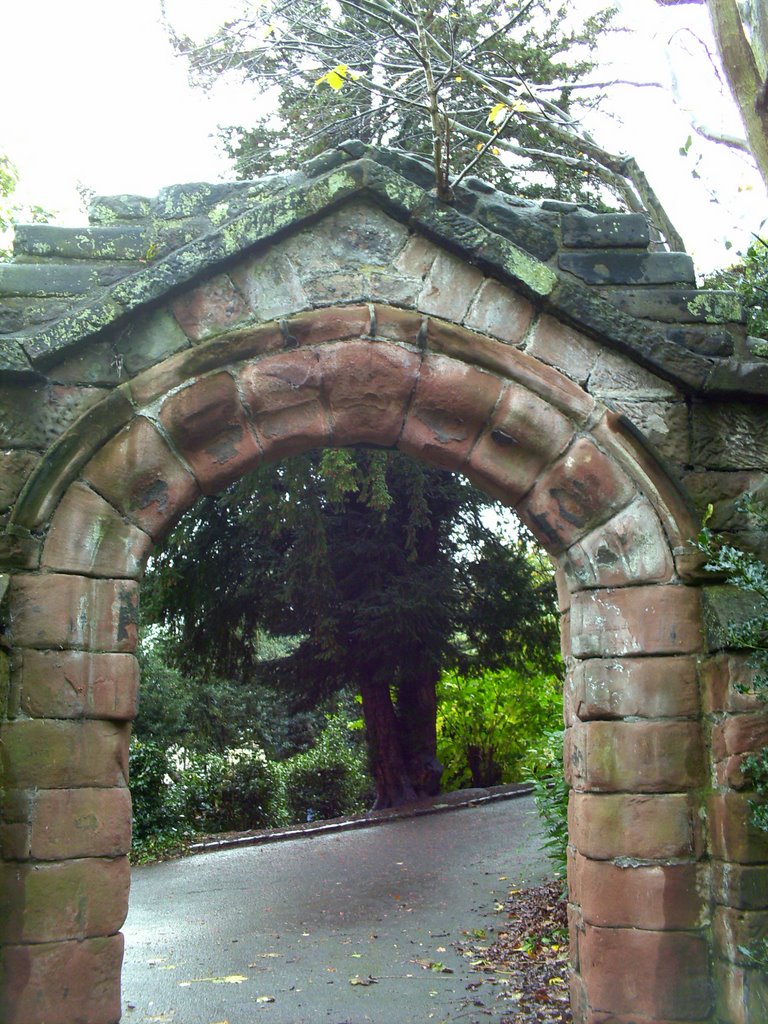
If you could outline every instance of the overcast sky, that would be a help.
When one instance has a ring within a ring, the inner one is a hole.
[[[60,211],[66,223],[81,222],[75,183],[101,193],[155,193],[164,185],[177,182],[225,179],[232,176],[215,143],[218,124],[247,124],[256,114],[258,102],[242,88],[222,87],[209,94],[189,88],[184,62],[175,57],[160,21],[159,0],[65,0],[39,0],[24,4],[7,0],[0,11],[3,58],[0,64],[0,149],[20,167],[26,197]],[[669,103],[669,72],[663,53],[670,39],[681,87],[702,116],[738,133],[738,123],[722,99],[726,92],[710,72],[698,35],[706,40],[706,9],[698,6],[658,9],[652,0],[623,0],[620,21],[635,31],[616,35],[602,49],[613,65],[597,77],[663,82],[665,89],[613,88],[613,111],[622,110],[622,120],[604,117],[590,125],[598,139],[617,150],[635,153],[703,271],[730,259],[723,244],[727,238],[737,249],[744,246],[766,213],[765,197],[757,177],[744,158],[694,143],[688,156],[678,154],[690,131],[686,118]],[[169,15],[188,32],[204,31],[223,16],[228,0],[168,0]],[[588,13],[597,6],[596,0],[572,0],[573,10]]]

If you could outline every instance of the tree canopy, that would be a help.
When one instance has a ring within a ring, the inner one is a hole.
[[[603,203],[612,197],[632,210],[645,212],[674,249],[683,244],[641,169],[630,156],[610,152],[583,128],[581,116],[596,104],[600,90],[589,87],[595,41],[609,26],[615,10],[609,7],[580,23],[569,6],[556,0],[408,0],[402,4],[384,0],[269,0],[260,4],[244,3],[242,16],[232,19],[203,43],[173,33],[176,48],[189,59],[194,81],[204,86],[223,73],[237,74],[265,97],[265,111],[258,123],[223,133],[242,176],[289,166],[350,136],[427,155],[432,159],[438,195],[450,201],[452,187],[468,171],[478,166],[485,177],[516,194]]]

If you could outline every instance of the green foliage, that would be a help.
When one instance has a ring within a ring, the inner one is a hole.
[[[729,646],[752,651],[751,665],[755,670],[751,689],[764,699],[768,697],[768,564],[753,554],[726,543],[706,525],[713,510],[710,505],[707,517],[698,538],[698,547],[707,557],[706,569],[724,575],[725,581],[756,597],[757,614],[744,623],[732,624],[728,627],[726,636]],[[768,529],[768,506],[748,495],[740,502],[739,509],[752,517],[755,524],[764,530]]]
[[[543,845],[559,876],[565,880],[567,865],[568,829],[568,808],[570,788],[565,779],[563,767],[563,748],[564,734],[561,728],[545,733],[537,744],[529,750],[523,764],[524,776],[533,783],[535,800],[544,826],[545,836]]]
[[[39,206],[20,203],[15,195],[19,180],[18,170],[7,156],[0,154],[0,262],[6,262],[11,259],[10,235],[13,224],[17,222],[44,223],[50,219],[52,213]]]
[[[133,809],[132,858],[134,862],[152,860],[182,849],[193,832],[183,817],[183,812],[177,793],[169,783],[169,773],[172,769],[168,751],[157,743],[139,740],[133,737],[130,747],[130,787]]]
[[[750,784],[756,794],[761,797],[768,797],[768,746],[756,753],[745,758],[742,764],[742,772],[746,781]],[[751,824],[761,831],[768,833],[768,803],[755,801],[750,801],[751,814],[750,819]]]
[[[739,262],[726,270],[717,272],[705,281],[706,287],[734,289],[740,296],[746,312],[748,333],[756,338],[768,339],[768,241],[757,236]],[[768,349],[757,354],[768,356]]]
[[[174,45],[189,58],[193,81],[207,88],[219,75],[234,75],[257,91],[277,98],[277,111],[269,104],[255,125],[222,129],[221,138],[243,178],[289,168],[349,138],[423,155],[450,176],[478,159],[482,175],[508,190],[535,198],[543,194],[600,203],[604,184],[617,176],[599,161],[608,159],[578,127],[578,117],[599,103],[599,90],[583,89],[583,80],[596,67],[592,56],[596,39],[607,29],[616,10],[609,7],[578,23],[572,8],[558,0],[487,0],[397,3],[344,0],[330,5],[324,0],[269,0],[244,7],[242,17],[234,18],[201,44],[175,34]],[[508,147],[509,159],[499,160],[500,147]]]
[[[351,730],[345,716],[333,715],[328,721],[316,744],[305,752],[296,755],[282,763],[280,767],[289,819],[293,822],[330,818],[364,811],[373,799],[373,784],[367,768],[366,752],[359,733]]]
[[[481,787],[519,780],[524,759],[529,748],[548,730],[555,729],[562,717],[562,684],[558,678],[508,668],[482,671],[468,676],[453,672],[443,674],[438,686],[438,757],[444,766],[443,788],[451,790],[469,785]]]
[[[213,833],[227,831],[241,831],[274,826],[286,823],[280,775],[277,765],[269,760],[264,751],[258,748],[229,749],[223,753],[189,754],[185,756],[178,778],[179,797],[185,818],[198,833]]]

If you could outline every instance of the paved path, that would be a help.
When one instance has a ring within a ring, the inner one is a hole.
[[[476,978],[451,946],[465,929],[494,927],[494,903],[510,889],[540,883],[549,873],[538,843],[538,823],[532,797],[523,797],[331,835],[216,853],[134,869],[130,916],[125,925],[126,953],[123,983],[124,1024],[167,1022],[174,1024],[420,1024],[431,1021],[493,1021],[472,1003],[483,994],[465,989]],[[449,974],[426,968],[417,961],[442,964],[454,970]],[[350,984],[350,979],[377,979],[376,984]]]

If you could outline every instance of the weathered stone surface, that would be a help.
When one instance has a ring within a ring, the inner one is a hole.
[[[56,571],[112,578],[139,578],[152,545],[151,537],[125,520],[113,507],[83,483],[76,481],[69,488],[56,511],[43,549],[42,566]]]
[[[77,259],[140,260],[145,258],[149,244],[148,233],[144,227],[112,226],[108,227],[72,228],[49,224],[19,224],[14,229],[14,256],[27,255],[37,257],[59,257],[63,259]]]
[[[508,504],[516,504],[529,489],[547,463],[565,449],[573,435],[573,428],[570,422],[537,396],[510,381],[506,386],[486,428],[470,455],[466,471],[470,479],[489,493]]]
[[[759,831],[749,822],[750,812],[749,802],[754,798],[751,794],[730,792],[712,794],[708,800],[708,825],[710,833],[710,843],[712,855],[719,860],[739,862],[743,864],[755,864],[768,863],[768,838],[765,833]]]
[[[688,654],[702,650],[701,611],[698,590],[686,586],[659,585],[578,592],[572,596],[571,613],[574,657],[581,658],[639,655]]]
[[[195,478],[187,471],[151,422],[143,417],[137,417],[97,453],[84,468],[82,476],[92,487],[155,539],[159,538],[200,494]]]
[[[581,721],[629,718],[693,718],[699,713],[699,700],[696,659],[692,657],[655,657],[651,658],[593,659],[575,663],[572,670],[573,700],[576,714]]]
[[[704,585],[701,589],[703,604],[705,633],[709,649],[713,651],[731,646],[730,630],[745,623],[755,616],[768,612],[768,601],[754,592],[748,592],[733,585]]]
[[[104,859],[90,858],[32,865],[11,864],[0,867],[5,914],[0,912],[0,941],[7,943],[29,942],[34,943],[109,935],[119,931],[127,913],[130,866],[126,857]]]
[[[233,376],[229,372],[223,371],[203,378],[172,394],[162,405],[159,415],[160,421],[175,445],[193,471],[203,493],[213,493],[255,467],[262,457],[262,451],[247,422]]]
[[[593,250],[588,252],[561,253],[557,262],[560,268],[573,274],[590,285],[658,285],[678,283],[691,285],[695,284],[695,272],[691,257],[683,253],[635,253]]]
[[[636,494],[635,486],[613,460],[598,449],[591,441],[581,437],[547,472],[540,476],[518,510],[522,519],[550,552],[561,552],[629,503]]]
[[[562,219],[562,228],[563,244],[569,247],[583,248],[634,247],[646,248],[650,240],[649,226],[643,214],[589,214],[583,211],[566,214]]]
[[[266,458],[278,458],[328,443],[331,439],[331,426],[328,412],[322,398],[322,378],[317,353],[309,349],[304,349],[267,357],[242,369],[239,380],[244,399],[248,407]]]
[[[74,264],[15,264],[5,263],[0,266],[0,296],[73,296],[84,295],[117,279],[128,271],[125,269],[110,268],[99,264],[80,263]]]
[[[754,691],[754,678],[755,672],[749,656],[745,655],[721,653],[705,659],[701,666],[701,680],[703,707],[706,713],[734,712],[758,710],[765,707],[763,701]]]
[[[113,358],[121,359],[124,370],[128,375],[133,375],[181,350],[190,348],[189,339],[170,312],[164,309],[154,310],[147,314],[136,316],[120,333],[115,339],[113,345]]]
[[[371,316],[368,304],[319,309],[293,317],[282,323],[287,335],[285,343],[287,347],[317,345],[332,341],[370,336],[371,328]]]
[[[0,1017],[8,1024],[27,1024],[44,1021],[48,1024],[72,1024],[73,1020],[92,1024],[113,1024],[121,1017],[120,970],[123,954],[123,935],[119,934],[103,938],[5,947],[3,973],[5,981],[0,997]]]
[[[580,904],[583,922],[600,927],[633,928],[662,931],[695,929],[705,923],[707,912],[702,899],[706,881],[702,867],[694,863],[648,866],[620,866],[609,861],[591,860],[577,854],[569,860],[568,882],[570,898]]]
[[[0,408],[4,409],[0,423],[0,445],[9,448],[47,448],[80,416],[106,396],[107,392],[102,388],[59,385],[22,385],[0,384]]]
[[[698,723],[690,721],[646,721],[637,722],[597,721],[576,724],[572,731],[570,760],[572,784],[577,791],[610,792],[625,791],[639,793],[674,793],[701,785],[703,781],[702,738]]]
[[[740,300],[734,292],[672,288],[623,288],[604,293],[606,298],[624,312],[632,316],[673,323],[694,323],[717,324],[737,323],[743,321],[743,311]]]
[[[19,646],[49,649],[74,648],[130,653],[134,651],[137,641],[138,619],[138,585],[132,580],[95,579],[80,576],[49,573],[42,575],[20,575],[13,578],[10,593],[11,628],[14,641]]]
[[[425,357],[399,444],[400,449],[413,456],[424,458],[446,468],[453,468],[463,464],[496,405],[502,388],[502,381],[497,377],[441,355],[428,353]]]
[[[628,401],[612,397],[607,401],[613,410],[625,416],[644,437],[655,452],[668,461],[679,466],[683,466],[691,463],[691,444],[688,406],[683,402],[675,401]]]
[[[117,787],[110,789],[95,789],[41,790],[36,793],[29,829],[29,856],[36,860],[55,860],[90,857],[121,857],[129,853],[131,842],[131,798],[128,788]]]
[[[654,510],[646,498],[638,498],[623,510],[617,513],[606,523],[570,547],[564,563],[565,576],[571,589],[618,586],[631,584],[672,581],[675,569],[668,541]]]
[[[530,212],[524,208],[515,207],[496,198],[487,198],[478,203],[475,213],[478,220],[491,230],[507,237],[521,248],[538,259],[545,261],[551,258],[558,249],[553,227],[554,218],[535,210]]]
[[[534,317],[534,308],[529,302],[492,279],[486,279],[477,293],[464,320],[467,327],[479,330],[514,345],[521,344]]]
[[[41,458],[36,452],[20,449],[12,450],[0,451],[0,511],[4,511],[13,505],[26,481],[39,464]]]
[[[171,302],[171,308],[178,323],[185,335],[194,342],[199,342],[241,324],[250,318],[252,314],[242,296],[236,289],[227,275],[218,275],[191,291],[183,294]]]
[[[712,727],[712,755],[718,760],[728,755],[756,752],[768,745],[768,714],[764,711],[753,713],[735,714],[727,717]]]
[[[24,649],[21,655],[20,707],[24,714],[38,718],[82,718],[130,720],[136,715],[139,675],[138,662],[132,654],[108,653],[94,653],[78,651],[43,651]]]
[[[573,844],[578,852],[591,859],[606,860],[625,858],[644,860],[690,859],[696,855],[700,842],[695,803],[686,794],[596,794],[572,792],[569,805],[569,833]]]
[[[427,275],[441,250],[437,246],[420,235],[411,235],[403,249],[394,262],[395,268],[407,276],[417,280],[423,280]]]
[[[768,1004],[768,977],[760,968],[750,969],[738,966],[716,959],[713,967],[716,992],[716,1007],[719,1018],[735,1024],[753,1024],[764,1019],[765,1009]]]
[[[258,321],[263,321],[283,317],[307,308],[309,304],[300,276],[288,256],[278,248],[234,268],[230,273],[231,279],[250,307]]]
[[[613,1014],[627,1014],[630,1020],[657,1022],[676,1020],[700,1022],[708,1017],[713,1002],[706,940],[701,934],[680,932],[676,933],[604,928],[587,925],[580,947],[581,970],[585,979],[592,1015],[605,1012],[604,1023],[617,1019]],[[593,1016],[595,1023],[601,1018]]]
[[[743,965],[750,965],[750,959],[742,950],[756,950],[764,939],[768,938],[768,912],[763,910],[748,910],[717,906],[714,911],[713,928],[716,954],[726,960]]]
[[[586,383],[595,366],[601,351],[600,347],[591,339],[548,315],[542,315],[538,321],[525,347],[527,353],[560,370],[573,380],[582,385]]]
[[[601,351],[588,381],[588,390],[598,398],[619,398],[624,401],[632,400],[669,399],[679,398],[679,391],[671,384],[619,353],[610,351]]]
[[[734,402],[726,403],[713,402],[706,404],[697,401],[693,406],[692,419],[692,451],[694,463],[712,469],[729,469],[733,470],[768,469],[768,419],[762,406]]]
[[[99,788],[123,787],[127,785],[130,729],[127,724],[103,721],[66,721],[43,719],[17,719],[0,725],[0,759],[6,787],[20,789],[38,788],[42,789]]]
[[[330,416],[333,444],[339,446],[363,443],[372,443],[389,446],[396,442],[401,432],[407,408],[418,377],[421,360],[420,356],[399,347],[388,345],[372,347],[362,342],[346,342],[319,349],[319,357],[323,393]]]
[[[768,865],[744,865],[719,861],[713,861],[713,869],[712,890],[714,899],[722,905],[746,910],[768,910]]]
[[[416,301],[417,308],[425,312],[445,319],[459,322],[464,318],[475,295],[483,282],[483,276],[480,271],[451,254],[440,251],[433,263]]]
[[[393,263],[399,255],[406,243],[409,229],[370,203],[353,200],[323,219],[310,232],[322,251],[322,257],[315,267],[315,272],[326,270],[334,264],[341,269],[383,267]]]

